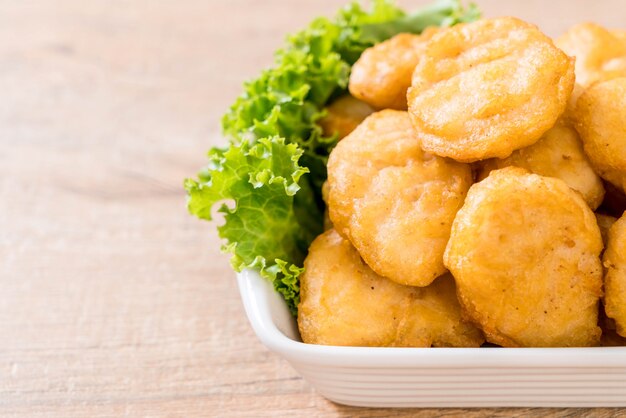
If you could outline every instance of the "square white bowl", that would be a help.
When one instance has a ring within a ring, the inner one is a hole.
[[[265,346],[285,359],[323,396],[334,402],[347,405],[373,407],[607,407],[626,406],[626,347],[570,348],[378,348],[326,346],[301,343],[296,322],[280,295],[275,292],[271,284],[253,271],[248,270],[238,274],[238,284],[247,316],[257,336]]]

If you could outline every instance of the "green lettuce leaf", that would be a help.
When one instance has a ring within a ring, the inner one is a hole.
[[[313,216],[317,219],[321,218],[321,213],[315,213],[309,208],[304,216],[294,211],[294,200],[297,192],[299,199],[309,199],[302,204],[310,205],[313,198],[311,190],[302,190],[298,182],[308,169],[297,164],[303,152],[296,144],[286,144],[282,137],[261,138],[252,145],[247,141],[225,149],[212,149],[209,153],[210,164],[208,169],[201,173],[199,181],[188,179],[184,183],[188,194],[188,206],[190,211],[202,219],[211,220],[213,207],[220,202],[219,212],[224,214],[225,223],[218,227],[220,237],[227,241],[222,249],[233,254],[232,264],[236,272],[248,267],[259,270],[262,275],[273,281],[275,288],[284,295],[294,312],[299,299],[298,276],[302,270],[301,265],[309,244],[321,231],[321,227],[306,217]],[[234,201],[233,207],[229,207],[224,201]]]
[[[324,115],[324,105],[346,91],[351,67],[365,49],[400,32],[418,33],[428,26],[446,26],[479,18],[476,7],[462,8],[458,0],[441,0],[411,15],[406,14],[389,0],[375,0],[370,12],[355,3],[345,6],[334,19],[318,18],[303,30],[289,37],[285,47],[277,51],[274,66],[263,71],[259,77],[244,84],[244,90],[222,119],[223,132],[230,142],[229,148],[210,150],[208,167],[200,173],[197,180],[185,180],[189,211],[202,219],[210,220],[213,207],[223,201],[234,201],[234,206],[230,207],[222,203],[219,209],[224,215],[225,223],[218,227],[219,234],[226,242],[222,249],[233,254],[231,261],[236,272],[246,268],[256,269],[273,283],[275,289],[281,293],[295,315],[299,299],[299,275],[303,272],[302,263],[310,243],[322,230],[324,204],[321,198],[321,187],[326,178],[327,157],[338,140],[335,136],[325,137],[317,123]]]
[[[480,12],[475,4],[471,3],[467,8],[463,8],[459,0],[438,0],[433,3],[409,15],[403,15],[394,20],[363,25],[360,29],[358,37],[363,44],[375,44],[396,35],[400,33],[420,33],[428,27],[433,26],[449,27],[459,23],[470,22],[480,18]]]

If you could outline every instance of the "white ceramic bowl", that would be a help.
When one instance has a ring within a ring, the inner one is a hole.
[[[253,271],[238,273],[238,283],[246,313],[257,336],[269,349],[283,357],[323,396],[335,402],[348,405],[375,407],[489,407],[508,406],[565,407],[626,406],[626,347],[586,348],[376,348],[325,346],[301,343],[296,323],[279,294],[274,291],[270,283]]]

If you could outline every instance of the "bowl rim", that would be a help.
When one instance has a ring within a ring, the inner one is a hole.
[[[320,364],[344,367],[378,367],[382,368],[414,366],[437,369],[446,368],[495,368],[499,369],[556,368],[584,369],[597,368],[605,373],[617,368],[626,368],[626,347],[509,348],[492,347],[470,348],[409,348],[387,347],[359,347],[316,345],[297,341],[285,335],[285,324],[277,325],[277,317],[286,313],[292,317],[292,328],[295,322],[281,297],[273,288],[270,282],[252,270],[244,270],[236,275],[242,300],[248,319],[256,335],[266,347],[290,360],[305,361],[309,364]],[[623,373],[617,369],[615,373]]]

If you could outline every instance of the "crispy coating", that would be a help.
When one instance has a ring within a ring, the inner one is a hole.
[[[468,24],[461,24],[439,32],[428,42],[423,56],[416,67],[408,93],[408,107],[415,130],[424,150],[463,162],[471,162],[494,157],[505,158],[515,150],[533,144],[552,126],[564,111],[574,85],[574,62],[555,46],[551,40],[532,25],[517,19],[508,18],[484,19]]]
[[[374,111],[368,104],[353,97],[347,94],[340,97],[331,103],[326,109],[327,113],[325,117],[320,120],[319,124],[322,128],[325,136],[329,136],[337,134],[339,139],[342,139],[355,129],[366,117]]]
[[[545,133],[539,141],[528,147],[515,151],[508,157],[504,159],[492,159],[485,161],[478,179],[486,178],[491,170],[512,166],[521,167],[533,173],[545,176],[559,178],[564,181],[573,189],[581,193],[583,197],[590,207],[595,210],[602,202],[604,195],[604,189],[602,181],[598,175],[594,172],[588,159],[584,153],[582,143],[575,129],[565,123],[558,123]]]
[[[597,81],[626,75],[626,44],[620,31],[612,32],[599,25],[592,23],[581,23],[572,27],[563,35],[555,41],[556,45],[569,55],[576,57],[575,72],[577,82],[586,88]]]
[[[410,287],[397,284],[376,274],[362,260],[352,245],[333,230],[328,230],[313,241],[305,262],[305,271],[301,277],[301,300],[298,311],[298,323],[302,339],[306,343],[349,346],[388,346],[411,347],[447,346],[456,347],[478,347],[485,340],[477,328],[462,321],[453,278],[449,275],[439,278],[430,286],[423,288]]]
[[[596,217],[597,223],[601,233],[603,243],[604,243],[605,247],[608,241],[608,235],[609,231],[612,226],[617,220],[614,216],[598,213],[596,213]]]
[[[384,110],[371,115],[354,131],[337,145],[330,155],[328,164],[329,208],[330,219],[339,233],[350,240],[370,267],[379,274],[401,284],[419,286],[426,286],[446,271],[442,257],[449,236],[451,225],[457,211],[461,206],[472,180],[470,166],[423,152],[414,136],[407,112],[391,110]]]
[[[411,75],[419,60],[425,44],[438,29],[434,27],[426,29],[420,36],[408,33],[402,33],[365,50],[352,68],[349,83],[349,90],[351,94],[378,109],[388,108],[402,110],[407,109],[406,94],[407,90],[411,83]]]
[[[604,300],[605,311],[607,316],[615,320],[617,333],[626,338],[626,217],[622,216],[609,230],[607,246],[604,253],[603,262],[606,272],[604,280],[605,291]]]
[[[468,317],[482,328],[488,341],[507,347],[592,346],[598,344],[601,332],[597,325],[598,317],[598,303],[602,287],[602,269],[599,256],[602,249],[601,236],[593,213],[579,194],[571,190],[562,180],[536,175],[514,166],[492,171],[488,178],[472,186],[462,209],[457,214],[444,258],[446,265],[455,278],[460,302]]]
[[[596,83],[585,91],[578,100],[575,113],[576,127],[583,141],[585,151],[597,173],[603,178],[626,192],[626,78],[616,78],[611,80]]]

